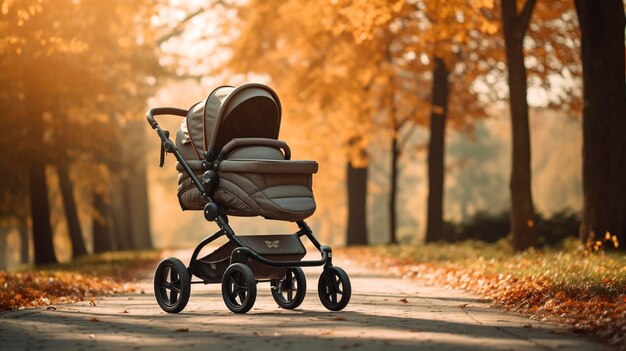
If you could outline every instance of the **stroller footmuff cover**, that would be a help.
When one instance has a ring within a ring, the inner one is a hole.
[[[213,154],[220,152],[218,172],[220,185],[214,191],[214,199],[224,214],[240,216],[262,216],[268,219],[295,221],[305,219],[315,212],[315,203],[312,190],[312,174],[317,173],[318,164],[314,161],[291,161],[289,147],[283,142],[277,141],[281,116],[281,107],[277,95],[265,85],[249,84],[237,88],[226,86],[217,88],[204,100],[192,106],[176,134],[176,145],[192,170],[200,177],[204,172],[205,152]],[[202,210],[206,202],[178,161],[177,168],[179,172],[178,197],[182,210]]]
[[[160,262],[155,272],[154,285],[155,297],[160,307],[166,312],[177,313],[184,309],[190,297],[191,284],[208,284],[221,283],[224,303],[234,313],[245,313],[251,309],[256,299],[257,282],[270,282],[272,296],[280,308],[295,309],[303,302],[307,290],[304,272],[300,267],[309,266],[324,266],[318,282],[318,295],[322,304],[329,310],[338,311],[344,308],[350,300],[351,288],[349,277],[342,269],[332,264],[332,249],[320,243],[304,220],[315,212],[316,206],[312,189],[312,176],[319,170],[316,161],[293,161],[289,146],[278,138],[281,119],[281,104],[275,92],[266,86],[259,84],[247,84],[238,87],[224,86],[218,87],[205,99],[195,104],[188,110],[170,107],[160,107],[149,110],[146,118],[161,140],[161,167],[167,152],[173,153],[177,160],[179,204],[183,210],[202,210],[207,221],[215,222],[221,230],[201,241],[194,250],[187,266],[173,256]],[[267,219],[296,222],[300,230],[291,234],[237,235],[228,223],[228,215],[239,216],[261,216]],[[169,139],[169,132],[161,128],[155,118],[158,114],[185,117],[176,133],[175,143]],[[301,240],[305,235],[322,256],[317,260],[303,260],[307,252]],[[230,240],[208,254],[200,255],[202,250],[224,235]],[[194,276],[202,280],[191,281]]]

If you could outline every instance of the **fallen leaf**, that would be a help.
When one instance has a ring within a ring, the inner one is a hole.
[[[177,332],[189,332],[189,328],[181,328],[179,329],[174,330]]]
[[[57,309],[57,308],[53,306],[50,306],[45,309],[47,310],[51,310],[56,311]]]
[[[343,317],[335,317],[330,319],[332,321],[346,321],[347,319]]]
[[[408,300],[406,298],[402,298],[404,299],[398,300],[403,303],[408,303]]]
[[[89,321],[94,322],[100,322],[100,320],[98,318],[94,317],[93,317],[89,319]]]
[[[466,304],[462,304],[457,307],[461,308],[466,308],[468,305],[468,303],[464,303]]]
[[[527,324],[523,324],[522,327],[527,328],[533,328],[533,325],[529,323],[525,323]]]
[[[261,333],[260,333],[256,331],[255,330],[252,334],[255,336],[261,336]]]
[[[121,313],[125,314],[130,312],[126,309],[124,309]]]

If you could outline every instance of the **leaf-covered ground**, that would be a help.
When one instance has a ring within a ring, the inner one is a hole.
[[[381,269],[389,270],[408,279],[418,279],[452,288],[467,289],[491,299],[495,305],[527,314],[534,319],[546,319],[568,324],[573,331],[595,336],[626,351],[626,254],[592,253],[576,248],[577,244],[567,242],[563,249],[547,249],[515,254],[506,243],[489,244],[474,242],[465,242],[454,244],[438,244],[352,248],[346,249],[345,255]]]
[[[155,267],[155,263],[160,257],[159,252],[116,252],[90,256],[75,260],[70,263],[30,269],[17,272],[8,272],[0,271],[0,311],[42,306],[58,303],[66,303],[80,301],[100,295],[137,291],[140,287],[135,283]]]

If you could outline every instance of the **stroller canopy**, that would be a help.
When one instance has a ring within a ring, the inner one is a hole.
[[[204,100],[192,106],[186,118],[189,136],[198,155],[202,160],[205,149],[211,151],[214,155],[222,149],[224,145],[234,138],[244,138],[255,137],[277,139],[281,120],[281,106],[277,94],[270,88],[261,84],[246,84],[238,87],[222,86],[217,88]]]

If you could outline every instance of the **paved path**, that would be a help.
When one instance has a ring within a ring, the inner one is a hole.
[[[246,315],[232,315],[224,305],[218,285],[194,286],[189,305],[181,314],[169,315],[159,309],[152,294],[151,281],[147,280],[142,284],[146,294],[117,295],[97,299],[95,307],[88,302],[19,311],[0,314],[0,350],[228,350],[273,350],[447,350],[610,350],[601,345],[567,332],[561,327],[528,319],[518,315],[491,308],[485,301],[463,292],[423,286],[417,282],[394,278],[358,267],[354,263],[335,259],[350,275],[353,287],[353,296],[349,306],[342,312],[331,313],[323,308],[318,299],[316,289],[319,269],[306,269],[309,290],[301,308],[294,311],[280,310],[274,303],[267,284],[259,284],[257,301],[253,309]]]

